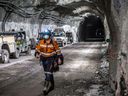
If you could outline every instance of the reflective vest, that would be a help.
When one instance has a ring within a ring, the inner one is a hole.
[[[45,57],[49,57],[52,56],[56,54],[58,55],[61,54],[60,48],[58,46],[57,40],[56,42],[54,39],[51,39],[50,43],[48,45],[44,39],[42,39],[42,41],[41,39],[36,47],[36,51],[38,51],[40,53],[44,54],[44,58]],[[45,56],[46,53],[48,55]]]

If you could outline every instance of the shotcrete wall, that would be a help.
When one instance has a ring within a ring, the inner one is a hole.
[[[11,31],[13,28],[15,31],[19,31],[20,29],[21,28],[26,31],[29,36],[32,37],[33,34],[34,36],[34,32],[38,32],[38,28],[39,26],[37,22],[35,22],[33,18],[24,18],[14,13],[11,13],[11,14],[7,20],[5,24],[5,31]],[[2,26],[1,26],[3,18],[4,18],[5,14],[6,11],[2,8],[0,8],[0,12],[3,14],[0,16],[0,32],[2,32]]]
[[[128,43],[127,39],[128,33],[128,0],[94,0],[97,1],[100,6],[99,8],[104,11],[104,13],[106,16],[106,21],[104,21],[105,24],[109,23],[108,24],[108,25],[109,26],[105,25],[105,28],[110,30],[110,43],[108,50],[108,59],[110,63],[110,71],[109,69],[110,78],[109,78],[111,86],[116,92],[116,96],[128,96],[127,92],[128,90],[128,63]],[[27,32],[29,36],[36,35],[36,34],[39,30],[39,23],[40,23],[36,17],[28,18],[24,18],[12,13],[8,19],[5,26],[5,31],[8,31],[12,29],[19,30],[22,28]],[[40,0],[30,0],[33,2],[29,2],[29,0],[26,1],[28,2],[27,4],[25,0],[24,4],[22,1],[24,0],[12,0],[14,1],[18,1],[14,4],[16,5],[20,4],[21,6],[23,5],[25,6],[33,4],[36,5],[38,4]],[[0,32],[2,31],[1,24],[5,14],[5,10],[4,9],[0,7]],[[109,38],[109,36],[108,34],[106,38]],[[49,23],[45,22],[45,25]],[[8,1],[13,1],[11,0],[10,0]],[[61,3],[60,1],[59,3]],[[106,31],[108,31],[107,29]]]
[[[116,91],[115,96],[128,96],[128,71],[128,67],[127,63],[128,59],[127,54],[128,56],[128,43],[127,39],[128,33],[128,1],[126,0],[112,0],[111,3],[111,10],[107,16],[108,23],[110,31],[111,40],[110,45],[108,51],[109,56],[108,56],[110,64],[110,81],[111,87]]]
[[[42,21],[43,20],[38,19],[38,16],[34,16],[30,18],[25,18],[18,15],[14,13],[11,13],[11,14],[7,20],[5,24],[5,31],[11,31],[13,28],[15,31],[19,31],[21,28],[25,31],[26,31],[28,36],[31,37],[36,37],[38,36],[38,32],[43,30],[47,28],[54,28],[55,26],[54,22],[50,20],[46,20]],[[2,13],[0,16],[0,32],[2,32],[2,22],[6,12],[3,8],[0,7],[0,13]]]

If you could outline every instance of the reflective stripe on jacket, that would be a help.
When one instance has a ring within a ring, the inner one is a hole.
[[[57,40],[56,42],[54,39],[50,39],[52,40],[48,45],[45,40],[41,39],[43,40],[40,40],[38,45],[36,46],[36,50],[41,53],[45,56],[46,54],[46,57],[53,56],[55,54],[59,54],[57,55],[61,54],[60,48],[58,46]]]

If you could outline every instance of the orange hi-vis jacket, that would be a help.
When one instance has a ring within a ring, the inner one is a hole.
[[[42,56],[46,57],[50,57],[56,54],[59,55],[61,54],[60,48],[58,46],[57,40],[56,42],[55,39],[50,39],[52,40],[48,45],[44,39],[41,40],[40,40],[38,45],[36,47],[36,51],[40,53]]]

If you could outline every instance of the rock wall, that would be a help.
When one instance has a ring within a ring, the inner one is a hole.
[[[106,16],[104,23],[107,33],[109,33],[108,28],[110,31],[110,44],[108,50],[108,59],[110,63],[109,74],[110,74],[110,78],[109,78],[111,86],[115,91],[116,96],[128,96],[127,92],[128,90],[128,63],[128,42],[127,38],[128,34],[128,0],[94,0],[99,2],[97,3],[100,4],[100,8],[102,11],[103,9]],[[6,30],[4,31],[8,31],[12,29],[19,30],[22,28],[27,32],[30,37],[34,35],[34,36],[37,35],[38,31],[42,30],[48,27],[50,25],[51,28],[55,27],[53,22],[48,20],[47,22],[47,20],[43,22],[42,26],[38,23],[40,23],[37,17],[27,18],[23,18],[13,13],[8,19],[6,24],[5,27]],[[41,0],[31,0],[29,3],[30,0],[7,0],[10,1],[21,7],[23,7],[23,5],[27,7],[27,6],[38,5],[41,1]],[[0,13],[2,13],[0,16],[0,32],[2,31],[1,24],[5,14],[5,10],[4,9],[0,7]],[[58,4],[66,4],[70,2],[73,2],[74,0],[50,0],[51,1],[58,1]],[[72,27],[76,32],[76,27],[73,28],[73,25]],[[107,35],[107,38],[109,38],[109,35]],[[42,3],[43,1],[47,1],[46,0],[42,0]],[[74,1],[79,1],[81,0],[76,0]],[[79,23],[77,22],[76,22],[77,24]],[[74,24],[76,25],[75,22]],[[48,26],[46,26],[47,24]],[[75,41],[77,41],[76,39]],[[23,2],[24,1],[26,2]]]
[[[5,24],[5,31],[11,31],[13,28],[15,31],[19,31],[21,28],[25,31],[26,31],[28,36],[31,37],[36,37],[38,36],[38,32],[43,31],[43,30],[49,28],[47,29],[51,28],[55,28],[56,26],[53,21],[49,20],[47,20],[41,21],[43,20],[38,20],[38,17],[35,16],[34,18],[34,16],[30,18],[24,18],[14,13],[11,13],[11,14],[7,20]],[[0,16],[0,32],[2,32],[2,21],[4,17],[6,12],[5,11],[4,9],[0,7],[0,11],[2,14]]]
[[[14,13],[11,13],[11,14],[7,20],[5,26],[5,31],[11,31],[13,28],[15,31],[19,31],[20,29],[21,28],[27,32],[27,35],[31,37],[32,35],[36,35],[35,32],[38,32],[39,24],[37,22],[33,22],[35,21],[34,18],[24,18]],[[5,15],[5,10],[2,8],[0,8],[0,12],[3,14],[0,16],[0,32],[2,32],[2,21]]]
[[[128,64],[128,43],[127,39],[128,33],[128,1],[126,0],[112,0],[111,3],[111,10],[107,17],[109,25],[110,30],[111,40],[108,52],[109,56],[110,68],[109,72],[110,76],[110,82],[111,86],[115,91],[115,96],[128,96]]]

